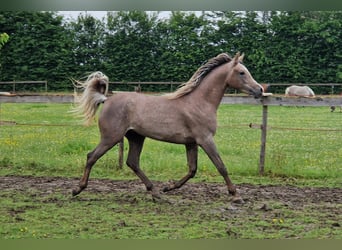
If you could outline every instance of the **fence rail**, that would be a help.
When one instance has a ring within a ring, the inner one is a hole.
[[[159,85],[170,86],[169,91],[171,92],[175,90],[179,86],[184,82],[178,82],[168,81],[164,82],[160,81],[152,82],[128,81],[127,82],[119,81],[109,82],[110,87],[114,87],[116,85],[122,85],[133,86],[137,89],[142,91],[146,91],[144,86],[152,85],[153,86]],[[312,87],[330,87],[330,94],[338,94],[342,93],[342,83],[264,83],[262,84],[277,88],[278,87],[283,87],[293,85],[297,85],[301,86],[306,85]],[[0,84],[0,92],[1,90],[1,85],[12,85],[12,93],[16,93],[19,85],[38,85],[43,86],[46,93],[48,90],[48,81],[2,81]]]
[[[17,85],[43,85],[44,87],[45,92],[47,92],[48,88],[48,82],[46,81],[2,81],[1,83],[0,81],[0,85],[12,85],[12,89],[13,93],[15,93],[17,89]]]
[[[284,87],[294,85],[302,86],[319,87],[329,87],[330,89],[330,94],[338,94],[342,93],[342,83],[261,83],[266,86],[266,85],[272,88],[273,87],[277,88],[278,87]],[[174,82],[170,81],[168,82],[141,82],[137,81],[127,82],[122,82],[114,81],[109,83],[110,86],[121,85],[131,85],[143,91],[144,91],[144,86],[151,85],[169,85],[170,87],[170,92],[174,91],[177,87],[184,83],[182,82]],[[336,90],[337,87],[340,90]]]
[[[226,104],[246,104],[257,105],[280,106],[336,106],[342,106],[342,96],[337,96],[327,95],[317,96],[313,98],[301,97],[286,97],[282,95],[277,95],[265,97],[258,99],[249,96],[231,95],[226,95],[222,98],[221,103]]]

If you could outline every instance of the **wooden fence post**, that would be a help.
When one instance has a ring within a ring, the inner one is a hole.
[[[265,156],[266,152],[266,144],[267,126],[267,125],[268,105],[263,105],[262,117],[261,134],[261,145],[260,154],[259,169],[259,173],[260,175],[264,175]]]

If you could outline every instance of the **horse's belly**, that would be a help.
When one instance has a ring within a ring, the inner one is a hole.
[[[183,144],[194,143],[195,141],[195,139],[193,137],[178,133],[174,133],[166,135],[164,134],[158,134],[154,133],[154,134],[147,135],[147,137],[157,140],[162,141],[179,144]]]
[[[160,121],[153,123],[147,123],[149,124],[144,123],[137,125],[131,127],[134,131],[142,135],[156,140],[163,141],[181,144],[192,143],[196,140],[193,137],[191,132],[187,128],[183,126],[178,126],[181,124],[176,124],[172,122],[171,123],[166,120]]]

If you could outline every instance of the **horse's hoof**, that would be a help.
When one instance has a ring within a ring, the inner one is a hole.
[[[172,181],[168,181],[170,182],[161,190],[164,192],[168,192],[175,189],[179,187],[179,186],[176,185],[176,182]]]
[[[153,201],[156,201],[161,200],[162,197],[161,197],[160,193],[156,190],[152,189],[154,190],[151,190],[150,192],[152,196]]]
[[[245,203],[243,199],[239,196],[234,196],[232,199],[232,203],[239,204],[244,204]]]
[[[73,189],[72,192],[72,196],[74,196],[78,195],[81,191],[81,189]]]

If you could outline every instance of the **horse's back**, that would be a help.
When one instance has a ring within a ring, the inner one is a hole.
[[[158,140],[182,144],[189,143],[193,143],[203,134],[214,134],[216,129],[216,117],[215,112],[203,114],[203,110],[198,105],[192,106],[183,98],[175,99],[170,99],[166,96],[155,96],[132,92],[127,92],[123,93],[118,93],[107,99],[100,115],[99,124],[101,131],[108,131],[108,133],[112,133],[109,128],[113,128],[121,133],[125,133],[131,129],[140,135]]]
[[[301,86],[293,85],[285,89],[285,95],[292,96],[315,96],[314,92],[313,91],[310,87],[306,86]]]
[[[106,100],[102,109],[99,120],[99,126],[108,126],[105,124],[111,124],[111,126],[122,127],[126,130],[132,129],[139,133],[148,137],[153,137],[153,134],[163,132],[171,127],[179,128],[176,124],[180,124],[182,120],[182,112],[175,100],[169,100],[168,98],[161,96],[146,95],[146,94],[131,92],[124,92],[120,93],[117,93]],[[166,135],[167,131],[165,131]]]

